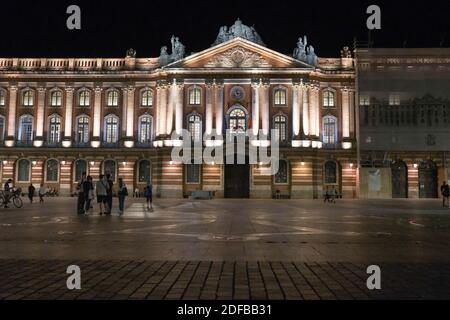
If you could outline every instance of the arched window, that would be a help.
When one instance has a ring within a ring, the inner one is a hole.
[[[87,163],[86,161],[82,159],[79,159],[75,161],[74,168],[74,181],[79,182],[77,181],[81,181],[81,180],[83,173],[87,173]]]
[[[49,119],[48,143],[51,144],[57,144],[60,142],[61,134],[61,117],[58,115],[51,115]]]
[[[6,103],[6,94],[5,90],[1,89],[0,90],[0,107],[4,107]]]
[[[287,104],[287,91],[285,88],[279,87],[281,88],[275,88],[274,91],[274,105],[277,106],[286,106]]]
[[[247,131],[247,118],[245,113],[243,109],[239,107],[232,109],[229,113],[229,128],[232,133],[243,132]]]
[[[5,117],[1,116],[0,117],[0,141],[4,141],[5,135]]]
[[[117,116],[113,115],[109,115],[105,117],[104,126],[104,142],[109,143],[117,143],[119,139],[119,120]]]
[[[83,90],[79,92],[78,102],[80,107],[89,107],[90,105],[90,91],[88,90]]]
[[[188,116],[188,124],[187,126],[193,140],[197,140],[195,141],[201,140],[202,130],[202,120],[199,114],[194,113]]]
[[[275,183],[278,184],[287,184],[288,182],[288,165],[286,160],[279,160],[279,166],[278,171],[275,175]]]
[[[332,116],[326,116],[324,117],[323,118],[323,143],[327,145],[333,145],[337,143],[337,121],[336,117]]]
[[[19,136],[19,142],[25,144],[32,142],[33,138],[33,117],[30,115],[24,115],[20,117]]]
[[[46,163],[46,181],[49,182],[56,182],[58,181],[59,171],[59,163],[57,160],[53,159],[49,159]]]
[[[54,90],[56,91],[52,91],[50,95],[50,106],[53,107],[60,107],[62,104],[62,92],[59,90]]]
[[[17,180],[20,182],[26,182],[30,181],[30,170],[31,168],[29,160],[25,159],[20,159],[17,164]]]
[[[338,180],[337,179],[338,175],[337,170],[337,163],[334,161],[330,161],[332,160],[325,162],[324,169],[324,183],[327,184],[337,184]]]
[[[143,144],[147,144],[151,143],[152,139],[152,118],[150,115],[144,114],[146,115],[142,115],[139,119],[139,124],[138,139],[139,143]]]
[[[201,89],[197,87],[193,87],[189,89],[188,93],[189,101],[189,105],[200,105],[201,103]]]
[[[105,160],[103,166],[103,173],[106,175],[110,174],[112,182],[113,181],[116,181],[116,162],[113,160]]]
[[[119,102],[119,94],[117,90],[111,90],[107,92],[107,106],[110,107],[117,107]]]
[[[141,92],[141,106],[144,107],[151,107],[153,104],[153,91],[150,89],[146,89]]]
[[[89,128],[90,130],[89,123],[89,117],[85,115],[84,115],[77,117],[76,132],[76,142],[79,144],[85,144],[89,142]]]
[[[286,141],[287,139],[287,117],[283,115],[278,115],[274,116],[274,129],[278,131],[279,139],[281,141]]]
[[[138,181],[141,182],[151,182],[151,165],[150,161],[146,160],[142,160],[139,162],[138,171]]]
[[[335,94],[333,91],[329,90],[325,90],[324,92],[323,90],[323,107],[335,107]]]

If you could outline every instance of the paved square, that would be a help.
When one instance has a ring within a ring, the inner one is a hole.
[[[317,299],[389,299],[450,298],[450,210],[441,208],[439,200],[342,200],[335,204],[326,204],[319,200],[223,200],[199,201],[158,199],[154,212],[145,212],[142,200],[130,200],[124,216],[98,216],[95,208],[91,215],[79,216],[75,214],[76,198],[49,198],[44,205],[26,204],[23,209],[0,209],[0,299]],[[66,267],[71,264],[80,265],[82,272],[82,291],[69,291],[66,287]],[[382,290],[369,291],[366,286],[366,267],[372,264],[380,265],[382,272]]]

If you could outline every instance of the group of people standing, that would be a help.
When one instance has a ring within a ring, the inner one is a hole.
[[[110,174],[105,175],[101,174],[98,181],[94,184],[91,176],[86,176],[86,172],[83,172],[82,177],[77,186],[78,192],[78,214],[87,214],[93,207],[92,202],[96,197],[99,208],[99,215],[110,215],[113,207],[114,183]],[[125,206],[125,199],[128,195],[128,189],[122,178],[118,178],[117,196],[119,201],[119,215],[123,215]],[[149,182],[144,190],[144,194],[147,199],[147,207],[150,211],[152,208],[152,186]]]

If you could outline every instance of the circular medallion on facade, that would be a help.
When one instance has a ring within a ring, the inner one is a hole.
[[[245,95],[244,89],[243,88],[239,86],[236,86],[232,88],[230,92],[231,98],[234,100],[240,100],[244,99]]]

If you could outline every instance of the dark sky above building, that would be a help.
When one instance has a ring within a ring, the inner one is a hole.
[[[371,1],[277,0],[273,1],[233,0],[184,0],[160,0],[156,1],[144,0],[109,1],[99,0],[84,1],[74,0],[41,0],[37,1],[24,0],[20,1],[2,1],[0,8],[0,57],[123,57],[129,47],[136,49],[138,57],[157,57],[162,45],[170,45],[171,34],[179,36],[188,53],[201,51],[211,46],[217,36],[220,26],[233,24],[238,16],[246,25],[254,26],[268,47],[283,53],[291,54],[299,36],[306,35],[320,57],[337,57],[343,45],[352,46],[354,37],[367,41],[366,8],[371,4],[380,5],[382,13],[382,29],[371,32],[375,47],[450,47],[450,2],[446,0],[408,1]],[[71,31],[66,28],[66,8],[74,3],[81,7],[81,30]]]

